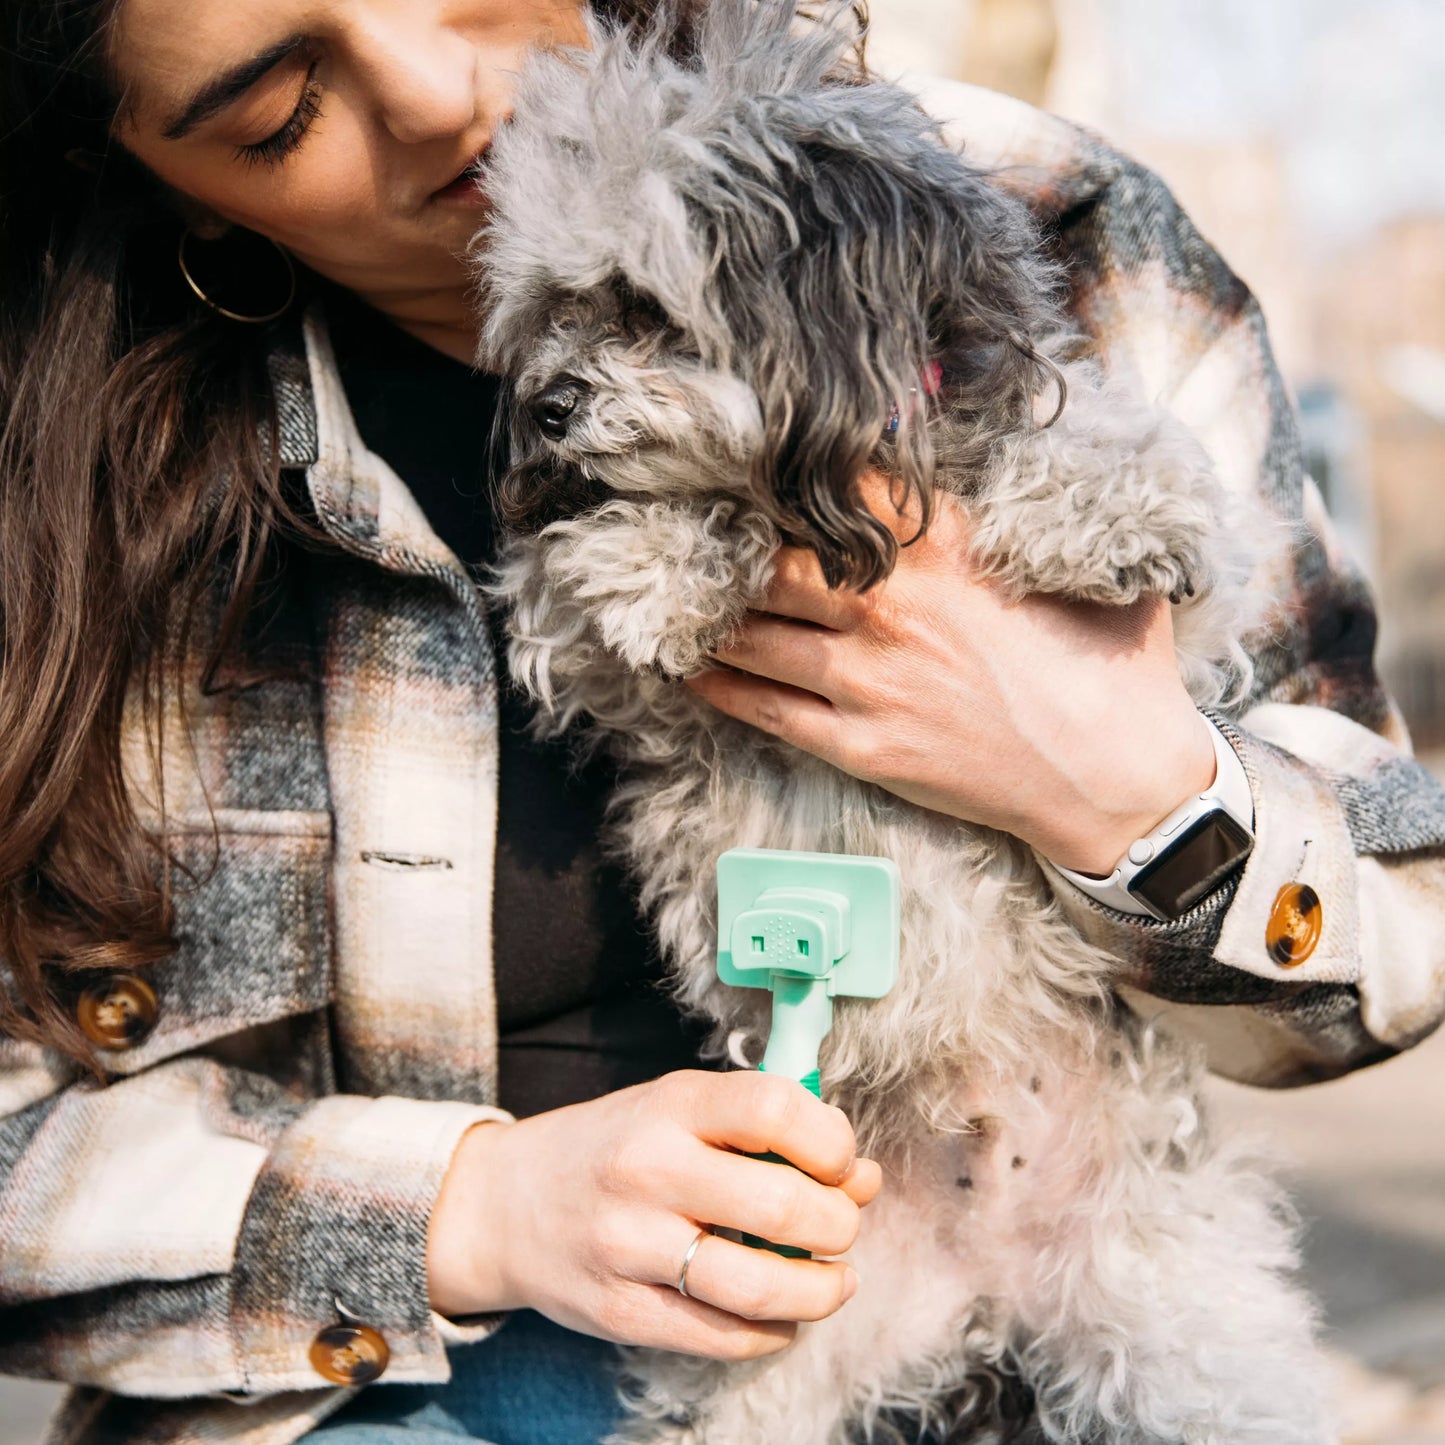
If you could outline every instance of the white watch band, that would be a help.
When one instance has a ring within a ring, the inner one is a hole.
[[[1208,814],[1222,810],[1253,836],[1253,802],[1247,774],[1232,745],[1212,720],[1201,714],[1210,731],[1216,758],[1216,777],[1209,789],[1190,797],[1148,834],[1133,843],[1106,878],[1077,873],[1047,859],[1050,867],[1076,888],[1113,910],[1155,919],[1162,916],[1129,891],[1129,885],[1140,871],[1157,861],[1173,843],[1185,835],[1191,825]]]

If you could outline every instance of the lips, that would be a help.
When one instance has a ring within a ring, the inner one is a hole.
[[[490,147],[490,144],[481,150],[456,177],[432,193],[432,199],[438,201],[466,201],[475,203],[483,199],[482,176]]]

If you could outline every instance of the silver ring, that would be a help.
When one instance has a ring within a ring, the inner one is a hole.
[[[681,1270],[677,1283],[677,1289],[685,1297],[690,1297],[686,1288],[686,1280],[689,1267],[701,1243],[704,1239],[712,1236],[712,1231],[708,1227],[700,1230],[689,1246],[682,1263]]]

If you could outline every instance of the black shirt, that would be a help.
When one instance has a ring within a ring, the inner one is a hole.
[[[681,1068],[696,1067],[701,1028],[684,1023],[660,988],[661,968],[654,939],[638,910],[634,891],[620,870],[601,858],[597,839],[614,774],[605,759],[578,763],[574,739],[538,742],[528,735],[532,706],[504,677],[500,690],[500,759],[493,932],[500,1042],[500,1104],[520,1116],[580,1101]],[[404,480],[439,536],[468,567],[479,568],[495,557],[497,530],[486,469],[499,383],[426,346],[345,292],[329,291],[327,316],[343,382],[361,437]],[[505,673],[504,620],[493,611],[490,619],[499,665]]]

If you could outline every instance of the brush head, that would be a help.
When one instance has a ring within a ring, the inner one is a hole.
[[[774,850],[732,849],[718,859],[718,975],[723,982],[739,987],[774,988],[783,980],[814,980],[824,983],[828,997],[879,998],[888,992],[897,978],[900,925],[900,881],[897,867],[890,859]]]

